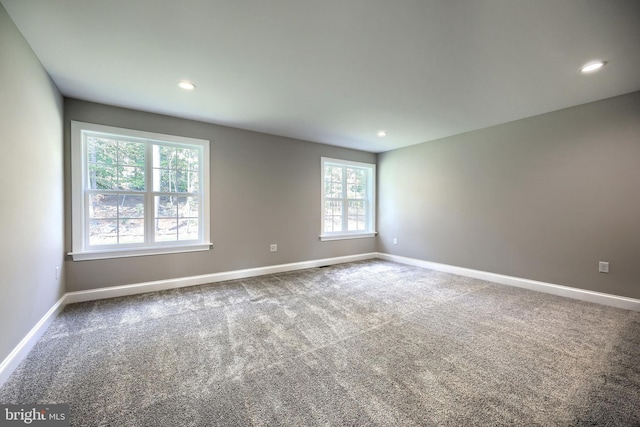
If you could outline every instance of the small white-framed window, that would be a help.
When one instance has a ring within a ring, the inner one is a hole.
[[[376,168],[375,164],[348,161],[322,157],[321,161],[322,177],[322,189],[321,240],[332,240],[354,238],[374,237],[376,233],[375,228],[375,197],[376,191],[375,186]]]
[[[71,121],[72,237],[72,256],[74,260],[110,258],[206,250],[210,249],[209,192],[209,141],[172,135],[167,135],[81,122]]]

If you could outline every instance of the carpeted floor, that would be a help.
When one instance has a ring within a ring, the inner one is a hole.
[[[640,425],[640,314],[380,260],[371,260],[155,293],[68,305],[0,391],[0,403],[70,403],[73,426],[297,426],[338,425],[394,426],[580,425],[625,426]]]

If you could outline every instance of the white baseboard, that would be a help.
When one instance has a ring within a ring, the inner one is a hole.
[[[75,303],[131,295],[171,289],[237,279],[317,267],[376,258],[378,253],[363,254],[337,257],[254,268],[171,279],[88,290],[84,291],[68,292],[66,296],[66,303]]]
[[[376,258],[378,253],[362,254],[321,259],[285,264],[201,275],[119,286],[65,293],[31,330],[5,359],[0,366],[0,388],[26,356],[56,317],[64,308],[68,304],[151,292],[237,279],[317,267]]]
[[[576,288],[521,278],[499,274],[438,263],[382,253],[378,253],[377,258],[426,268],[430,269],[488,281],[500,284],[523,288],[536,291],[604,305],[635,311],[640,311],[640,300],[636,299]]]
[[[55,318],[67,304],[131,295],[244,278],[316,267],[377,258],[489,281],[500,284],[508,285],[575,299],[636,311],[640,311],[640,300],[526,279],[443,264],[382,253],[367,253],[362,254],[307,261],[194,276],[89,290],[85,291],[69,292],[60,298],[5,359],[0,365],[0,388],[30,351]]]
[[[29,332],[3,361],[0,365],[0,388],[31,350],[53,321],[66,305],[64,294],[49,310]]]

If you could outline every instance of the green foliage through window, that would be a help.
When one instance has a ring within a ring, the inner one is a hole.
[[[146,242],[145,214],[153,217],[153,239],[157,242],[198,240],[199,236],[200,206],[200,173],[201,151],[199,147],[190,147],[147,141],[132,140],[114,135],[85,133],[86,162],[89,197],[89,242],[90,246],[105,245],[115,245]],[[145,194],[149,185],[154,196],[152,201],[147,201]],[[151,169],[151,176],[147,176],[147,169]]]
[[[322,232],[326,234],[372,232],[373,228],[374,192],[373,188],[374,172],[373,166],[354,162],[345,162],[323,159],[323,209]]]

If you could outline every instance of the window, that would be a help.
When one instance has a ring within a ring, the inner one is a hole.
[[[322,157],[322,223],[321,240],[329,240],[375,236],[375,165],[371,164],[332,159]]]
[[[203,250],[209,249],[209,141],[112,127],[72,121],[72,204],[73,260],[108,258]]]

